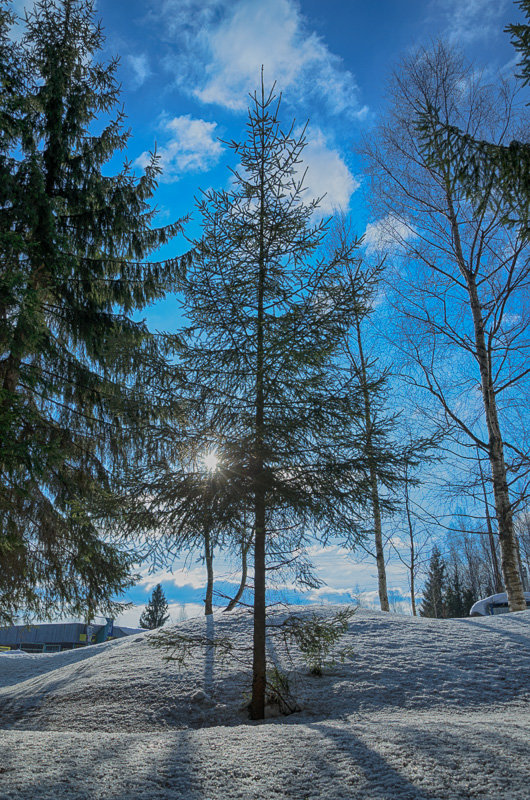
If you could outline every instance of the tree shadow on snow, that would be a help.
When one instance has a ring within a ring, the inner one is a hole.
[[[204,675],[204,690],[209,696],[212,692],[214,687],[214,673],[215,647],[212,645],[207,645],[205,654]],[[215,632],[213,615],[206,615],[206,635],[208,640],[213,642]]]
[[[98,740],[81,737],[68,737],[50,733],[45,753],[38,753],[32,764],[18,762],[18,768],[11,763],[8,771],[0,775],[0,796],[9,800],[32,798],[43,800],[137,800],[205,800],[200,774],[194,768],[195,752],[193,745],[185,734],[151,740],[147,737],[135,735],[103,735]],[[35,747],[40,744],[36,734]]]
[[[457,619],[455,622],[462,623],[473,626],[478,626],[485,629],[490,633],[495,633],[529,649],[530,647],[530,615],[527,615],[526,612],[519,612],[522,614],[514,621],[524,629],[520,632],[518,632],[505,627],[494,628],[479,617]],[[511,623],[511,619],[507,620]]]
[[[353,797],[365,797],[371,800],[440,800],[440,794],[433,795],[430,791],[417,786],[405,775],[393,766],[374,749],[370,747],[357,736],[352,728],[346,724],[336,727],[331,727],[322,723],[308,723],[310,729],[315,730],[329,738],[338,752],[344,754],[348,760],[351,770],[351,789]],[[326,767],[329,767],[329,759],[326,759]],[[364,785],[359,785],[361,780]]]

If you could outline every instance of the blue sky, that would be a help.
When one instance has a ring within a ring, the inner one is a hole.
[[[307,184],[312,195],[327,194],[322,203],[324,214],[337,209],[354,214],[358,234],[373,234],[375,220],[369,220],[363,201],[363,169],[353,150],[356,140],[372,128],[385,104],[385,88],[391,69],[409,52],[440,37],[459,48],[482,69],[493,76],[499,70],[514,73],[515,55],[503,28],[521,16],[511,0],[326,0],[176,0],[98,0],[97,9],[106,33],[105,57],[119,54],[123,101],[132,131],[127,156],[139,169],[156,143],[164,171],[156,197],[160,223],[191,213],[198,188],[226,186],[231,155],[219,139],[239,139],[243,137],[248,93],[256,89],[263,64],[266,83],[276,82],[284,97],[283,118],[288,122],[294,117],[300,125],[309,120],[305,158],[308,169]],[[376,600],[376,565],[335,547],[323,554],[318,547],[313,554],[320,576],[328,585],[309,599],[345,599],[360,591],[368,604]],[[150,574],[142,567],[142,579],[128,597],[137,607],[144,604],[157,581],[161,581],[176,616],[181,602],[199,604],[189,607],[200,611],[205,570],[192,560],[190,570]],[[170,298],[145,313],[152,328],[173,329],[177,315],[174,301]],[[402,564],[392,559],[389,565],[389,584],[400,607],[406,611],[407,580]],[[237,578],[237,565],[222,560],[217,570],[226,580],[219,588],[226,591]],[[185,241],[176,241],[166,250],[168,255],[185,249]],[[135,607],[123,620],[134,625],[140,613]],[[18,0],[13,5],[20,12],[27,3]]]
[[[356,139],[373,125],[384,102],[385,86],[390,70],[406,52],[441,36],[463,49],[482,68],[493,70],[513,65],[514,53],[502,28],[517,15],[511,0],[383,0],[316,3],[287,0],[131,0],[98,0],[98,12],[105,26],[107,55],[119,54],[124,103],[133,134],[127,155],[139,166],[156,143],[165,168],[157,198],[162,220],[190,212],[198,187],[219,186],[227,181],[226,162],[231,156],[217,138],[240,138],[244,126],[248,92],[255,90],[263,64],[266,82],[276,81],[284,96],[283,116],[309,122],[307,156],[309,189],[318,195],[326,193],[322,211],[351,208],[357,213],[363,231],[366,220],[361,200],[362,168],[351,149]]]

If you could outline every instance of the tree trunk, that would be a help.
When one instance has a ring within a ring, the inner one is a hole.
[[[503,590],[503,586],[498,561],[496,548],[488,501],[486,488],[486,484],[483,473],[479,454],[477,451],[480,475],[484,499],[486,520],[488,535],[494,581],[495,592],[500,594]]]
[[[488,451],[492,475],[492,479],[501,555],[501,565],[510,608],[511,611],[526,610],[526,605],[518,566],[512,509],[509,497],[509,492],[504,455],[504,450],[498,417],[495,394],[492,382],[485,340],[483,320],[474,276],[469,276],[468,286],[470,291],[471,305],[475,327],[475,338],[477,351],[488,434]]]
[[[370,469],[371,493],[374,524],[374,534],[376,554],[376,560],[378,576],[378,590],[381,610],[386,612],[390,611],[388,596],[386,574],[386,570],[382,537],[382,529],[377,479],[373,466],[371,464]]]
[[[265,210],[265,145],[266,133],[262,122],[261,131],[260,202],[257,302],[256,356],[255,450],[254,533],[255,542],[254,553],[254,608],[252,696],[250,707],[250,717],[255,720],[265,718],[266,671],[266,503],[264,479],[264,421],[265,417],[264,372],[264,306],[266,263],[266,256],[264,232]],[[263,75],[262,77],[262,109],[265,105]]]
[[[207,570],[207,583],[205,601],[205,615],[208,616],[213,613],[212,600],[213,602],[213,585],[214,581],[213,562],[213,549],[211,541],[210,528],[209,522],[207,520],[204,526],[204,537],[205,559]]]
[[[409,575],[410,579],[411,601],[412,615],[417,617],[417,611],[415,597],[415,553],[414,532],[412,522],[412,518],[410,510],[410,505],[408,489],[408,483],[407,472],[405,478],[405,505],[409,534],[409,538],[410,544],[409,548],[410,556],[410,564]]]
[[[241,548],[241,562],[242,572],[240,584],[235,596],[231,599],[224,611],[228,612],[234,609],[240,600],[246,586],[248,571],[248,563],[247,554],[253,537],[251,535],[249,539],[246,543],[243,537]]]
[[[523,591],[527,591],[526,571],[522,561],[520,547],[519,539],[516,533],[515,536],[515,543],[516,548],[517,560]]]
[[[266,606],[265,577],[266,573],[265,564],[265,540],[266,536],[265,523],[265,497],[263,491],[258,491],[255,500],[255,539],[254,562],[254,611],[253,666],[252,695],[250,710],[250,717],[255,720],[264,718],[265,712],[266,670]]]
[[[357,314],[355,318],[358,348],[361,370],[361,383],[363,392],[366,444],[369,464],[372,508],[374,528],[374,534],[378,580],[378,588],[381,611],[390,612],[388,597],[384,552],[382,538],[382,528],[377,476],[372,453],[372,429],[370,399],[367,381],[366,365],[362,341],[360,322]]]
[[[449,190],[447,196],[449,216],[453,237],[453,241],[460,271],[465,280],[473,319],[475,344],[475,356],[480,370],[481,386],[488,436],[488,452],[491,470],[501,556],[501,565],[510,611],[526,610],[526,605],[518,566],[512,509],[510,502],[503,443],[498,416],[490,359],[491,355],[487,348],[484,322],[475,273],[468,267],[463,256],[459,230]]]

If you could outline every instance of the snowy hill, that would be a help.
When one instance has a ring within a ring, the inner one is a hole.
[[[0,797],[5,798],[178,798],[184,800],[248,800],[274,798],[345,800],[369,799],[442,800],[454,798],[529,799],[530,611],[496,617],[443,621],[358,611],[341,643],[353,647],[352,659],[328,669],[322,678],[309,676],[301,660],[290,666],[279,643],[272,644],[269,656],[290,671],[291,686],[302,711],[287,717],[275,717],[260,723],[249,722],[245,709],[250,683],[251,614],[245,611],[179,622],[178,631],[230,637],[234,654],[222,662],[201,647],[181,670],[163,660],[163,653],[148,645],[152,632],[80,650],[53,654],[0,656]],[[276,612],[271,621],[280,623],[286,612]]]

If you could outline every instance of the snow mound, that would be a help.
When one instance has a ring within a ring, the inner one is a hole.
[[[219,613],[209,618],[196,618],[174,626],[181,634],[230,639],[233,653],[222,659],[207,646],[194,649],[183,668],[164,660],[164,652],[149,645],[155,631],[77,651],[2,660],[0,672],[4,686],[0,691],[0,726],[13,729],[126,732],[236,725],[247,722],[246,706],[250,689],[252,617],[246,609],[230,615]],[[392,709],[477,708],[508,703],[525,703],[530,697],[530,611],[493,618],[438,620],[411,618],[362,610],[356,613],[339,645],[352,649],[352,657],[326,670],[323,678],[312,677],[296,652],[291,664],[280,642],[272,640],[269,646],[269,660],[287,672],[303,718],[333,718]],[[280,624],[286,616],[285,610],[271,614],[271,624]],[[319,612],[331,615],[336,607],[324,606]],[[311,613],[296,608],[298,616]]]
[[[179,622],[175,629],[189,636],[230,637],[233,653],[223,661],[208,648],[195,651],[182,669],[163,660],[163,654],[149,645],[153,632],[73,652],[0,658],[0,796],[2,800],[172,800],[425,800],[528,800],[530,780],[528,699],[530,695],[530,611],[498,617],[434,621],[359,610],[340,644],[352,647],[352,659],[327,669],[323,677],[311,677],[297,655],[291,665],[278,640],[270,646],[269,658],[289,669],[292,688],[302,710],[298,713],[253,724],[245,712],[250,686],[252,619],[247,611]],[[286,611],[272,614],[271,624],[282,624]],[[310,614],[313,609],[295,608],[296,615]],[[334,607],[323,607],[320,612],[332,614]]]

